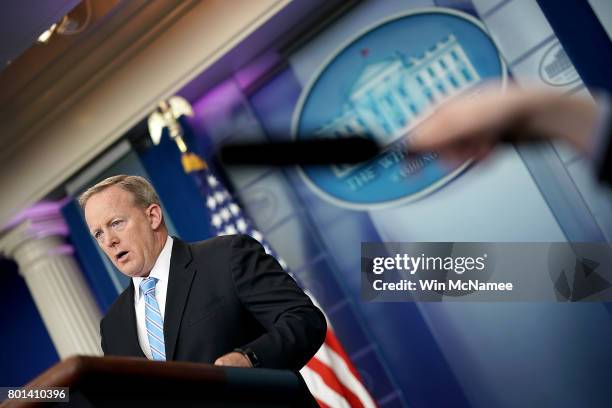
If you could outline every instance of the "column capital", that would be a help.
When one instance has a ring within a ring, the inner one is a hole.
[[[0,231],[0,254],[14,259],[20,264],[33,260],[39,256],[47,256],[57,254],[70,254],[74,251],[71,246],[65,243],[64,237],[68,236],[69,230],[60,210],[66,202],[62,201],[50,201],[38,203],[21,211],[6,224]],[[28,249],[24,250],[27,245]]]
[[[73,251],[72,247],[66,243],[65,238],[70,232],[60,210],[66,201],[55,202],[40,202],[22,211],[0,230],[0,253],[15,260],[19,267],[19,272],[24,279],[56,349],[61,359],[74,354],[101,355],[99,332],[100,313],[90,289],[72,255]]]

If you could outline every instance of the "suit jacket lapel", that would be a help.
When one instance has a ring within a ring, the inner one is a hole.
[[[171,258],[164,319],[164,329],[166,360],[173,360],[180,326],[195,272],[195,267],[192,262],[192,255],[188,244],[174,237],[172,253]]]

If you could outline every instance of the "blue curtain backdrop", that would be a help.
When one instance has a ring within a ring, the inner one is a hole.
[[[4,328],[1,332],[0,339],[0,386],[22,386],[31,380],[47,368],[59,361],[57,354],[24,280],[18,273],[17,265],[13,262],[5,259],[0,259],[0,286],[3,290],[3,294],[0,298],[0,326]]]

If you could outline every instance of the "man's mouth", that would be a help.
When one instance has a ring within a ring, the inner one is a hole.
[[[120,251],[116,256],[116,260],[119,262],[121,262],[126,259],[126,257],[129,252],[130,251]]]

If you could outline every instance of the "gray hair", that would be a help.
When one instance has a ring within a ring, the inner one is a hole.
[[[116,175],[105,179],[91,187],[81,194],[78,199],[80,207],[84,210],[87,202],[92,196],[110,187],[115,185],[132,194],[135,204],[144,208],[149,207],[152,203],[161,206],[160,200],[155,190],[148,180],[140,176],[124,175]]]

